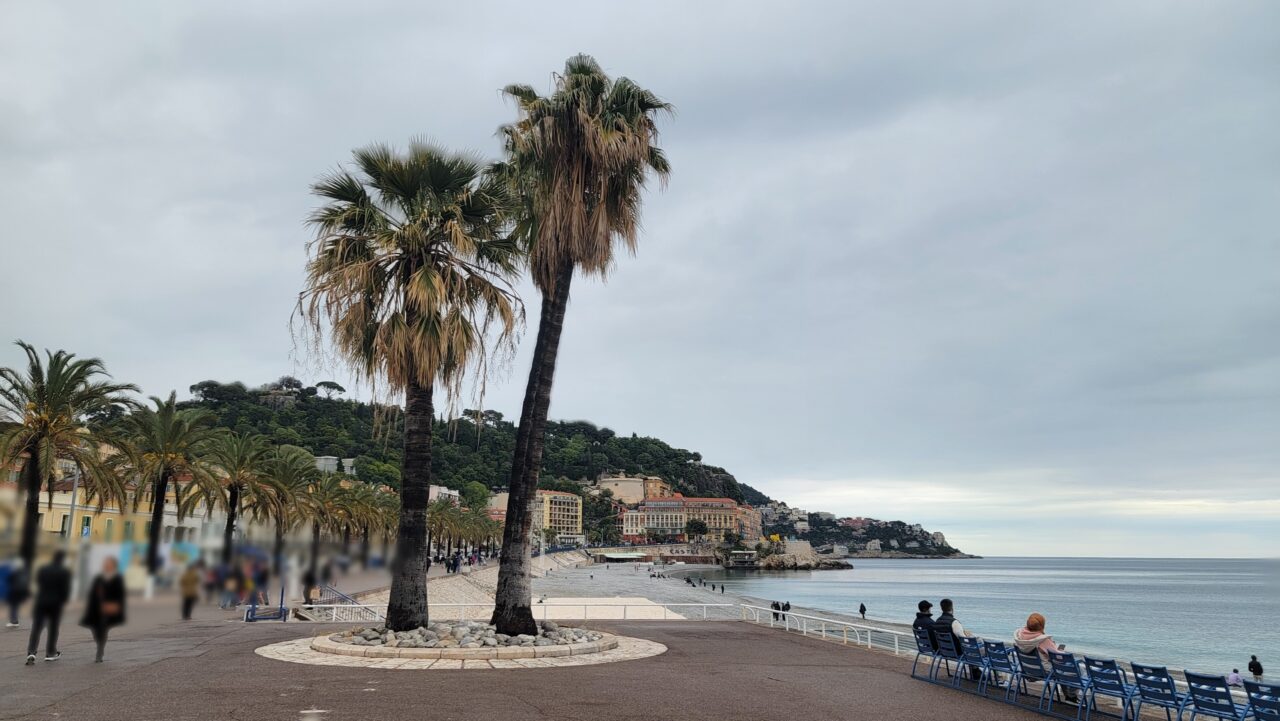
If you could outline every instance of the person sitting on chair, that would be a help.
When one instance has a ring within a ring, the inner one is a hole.
[[[1014,635],[1015,646],[1024,653],[1038,652],[1046,668],[1050,666],[1049,653],[1053,651],[1061,651],[1066,649],[1064,645],[1055,644],[1053,638],[1045,633],[1046,618],[1038,613],[1032,613],[1028,618],[1024,627],[1016,631]],[[1067,700],[1073,703],[1077,702],[1075,689],[1067,688],[1065,692]]]

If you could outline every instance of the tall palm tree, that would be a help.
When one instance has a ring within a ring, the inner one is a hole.
[[[460,527],[461,519],[460,509],[449,497],[440,497],[429,505],[427,516],[430,538],[438,550],[444,547],[447,552],[452,550],[452,540],[456,535]]]
[[[359,375],[405,397],[400,516],[386,626],[403,631],[428,623],[426,586],[427,540],[426,513],[430,483],[435,391],[438,385],[448,397],[456,397],[468,368],[485,365],[494,331],[499,344],[509,344],[523,310],[509,282],[519,261],[516,243],[504,234],[511,198],[508,185],[486,173],[483,164],[472,156],[449,152],[415,140],[404,154],[378,144],[354,152],[355,170],[335,170],[313,186],[313,192],[326,202],[309,219],[316,232],[307,269],[307,284],[298,306],[311,331],[319,335],[327,329],[338,352]]]
[[[210,511],[220,506],[226,514],[221,557],[223,563],[230,563],[234,555],[234,534],[237,521],[246,510],[255,515],[275,502],[275,490],[273,481],[267,471],[271,449],[265,437],[257,434],[241,434],[226,432],[217,435],[209,445],[207,459],[214,477],[212,483],[199,486],[200,492],[192,496],[204,499]]]
[[[272,521],[275,527],[275,538],[273,550],[273,570],[276,575],[281,574],[286,534],[304,519],[310,516],[312,501],[308,489],[320,476],[320,471],[316,468],[314,456],[304,449],[295,446],[283,445],[275,447],[267,460],[265,472],[272,482],[273,501],[263,509],[264,516]]]
[[[124,418],[121,424],[121,432],[127,443],[126,452],[120,459],[125,465],[123,472],[137,479],[139,486],[134,498],[135,510],[145,498],[151,501],[151,519],[148,537],[147,561],[148,571],[153,574],[159,569],[159,551],[166,501],[172,489],[179,521],[191,507],[183,501],[192,487],[206,486],[214,482],[206,457],[211,444],[218,435],[213,414],[203,409],[178,409],[175,395],[172,391],[166,400],[151,396],[152,407],[143,406]]]
[[[79,359],[61,349],[55,353],[46,350],[43,361],[33,346],[18,340],[28,360],[26,372],[0,367],[0,468],[21,466],[21,486],[26,495],[20,555],[26,568],[31,569],[36,554],[40,490],[47,487],[51,504],[58,459],[70,460],[76,467],[88,495],[96,495],[101,503],[109,501],[123,507],[125,492],[121,478],[110,463],[104,462],[103,447],[118,443],[102,420],[133,404],[124,394],[138,389],[132,385],[108,383],[103,363],[97,358]]]
[[[311,482],[305,491],[309,499],[306,510],[306,519],[311,525],[311,548],[309,570],[311,578],[318,578],[319,568],[318,561],[323,530],[332,533],[341,531],[351,514],[350,496],[341,479],[331,474],[324,474]]]
[[[510,85],[503,91],[518,104],[519,120],[502,129],[508,156],[500,168],[525,201],[517,227],[527,245],[532,278],[542,298],[538,333],[520,419],[512,465],[500,572],[492,621],[505,634],[534,633],[536,628],[530,608],[530,508],[540,473],[545,428],[560,339],[574,272],[603,277],[612,264],[618,244],[634,252],[638,231],[642,189],[650,173],[665,181],[669,171],[668,161],[656,142],[655,115],[672,110],[670,105],[626,78],[611,79],[593,58],[582,54],[569,59],[550,96],[542,97],[528,85]]]

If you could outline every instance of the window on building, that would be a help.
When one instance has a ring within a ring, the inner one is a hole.
[[[122,540],[126,542],[131,542],[133,539],[133,521],[124,521]]]
[[[70,516],[67,514],[62,514],[61,519],[59,534],[64,537],[68,537],[70,530]]]
[[[144,525],[144,540],[149,540],[151,535],[152,523],[151,521],[146,521]]]
[[[114,523],[113,519],[108,519],[105,521],[104,542],[110,543],[114,541],[113,535],[114,533]]]
[[[80,527],[79,537],[87,539],[91,537],[92,523],[92,518],[86,515],[87,516],[82,516]]]

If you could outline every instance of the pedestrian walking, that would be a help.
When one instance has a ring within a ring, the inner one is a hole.
[[[193,609],[199,598],[202,577],[200,563],[190,565],[180,578],[179,582],[182,599],[182,620],[191,620]]]
[[[57,649],[57,645],[62,612],[70,596],[71,574],[64,566],[65,552],[60,550],[55,553],[51,562],[38,570],[36,578],[37,589],[33,611],[33,624],[28,646],[26,665],[34,665],[42,631],[48,627],[45,662],[57,661],[61,654]]]
[[[81,621],[81,625],[88,627],[91,631],[97,647],[95,662],[100,663],[104,661],[105,647],[110,629],[125,622],[125,610],[126,596],[123,581],[118,572],[118,564],[115,558],[109,556],[104,560],[102,572],[94,578],[90,588],[85,613]]]
[[[1249,671],[1252,675],[1255,682],[1261,683],[1263,680],[1263,676],[1264,670],[1256,655],[1252,655],[1251,660],[1247,667]]]
[[[11,567],[11,571],[8,580],[6,599],[9,609],[8,621],[5,627],[12,628],[18,628],[20,607],[30,596],[30,583],[29,574],[24,563],[17,561]]]
[[[866,608],[865,604],[860,603],[859,610],[860,616],[864,621],[866,617]]]
[[[769,607],[773,610],[772,617],[772,621],[779,621],[780,612],[780,603],[776,601],[772,601]]]
[[[784,613],[782,615],[782,620],[785,621],[786,619],[786,612],[791,610],[791,604],[788,602],[783,602],[781,609]]]

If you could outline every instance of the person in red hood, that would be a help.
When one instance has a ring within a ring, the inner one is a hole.
[[[1032,613],[1028,618],[1024,627],[1016,631],[1014,635],[1014,643],[1019,650],[1025,653],[1037,651],[1046,667],[1050,666],[1049,652],[1062,650],[1066,647],[1055,643],[1052,637],[1045,633],[1046,618],[1038,613]],[[1064,689],[1068,701],[1075,703],[1076,697],[1073,689]]]

